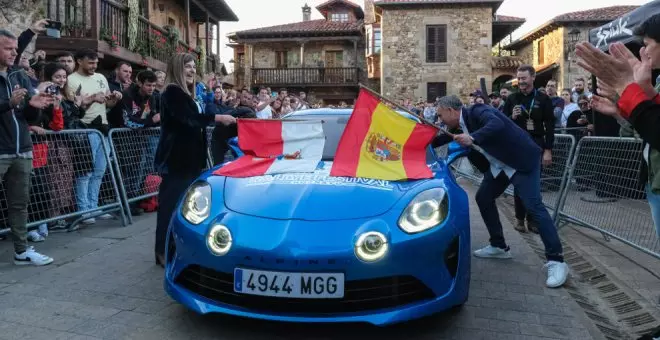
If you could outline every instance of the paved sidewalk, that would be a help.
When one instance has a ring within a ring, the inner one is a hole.
[[[335,338],[422,339],[602,339],[564,289],[552,290],[544,287],[545,274],[542,269],[542,261],[504,218],[506,235],[516,258],[506,261],[473,259],[472,287],[469,302],[460,312],[442,314],[407,324],[384,329],[363,325],[302,325],[264,322],[219,316],[199,316],[172,302],[162,289],[162,268],[154,266],[153,247],[155,214],[135,219],[136,224],[123,228],[112,224],[98,225],[72,233],[51,235],[45,243],[37,244],[37,249],[55,257],[55,264],[47,267],[18,268],[11,263],[11,241],[0,242],[0,339],[236,339],[331,339]],[[488,237],[476,206],[471,206],[473,249],[486,244]],[[467,186],[470,196],[474,196],[473,188]]]

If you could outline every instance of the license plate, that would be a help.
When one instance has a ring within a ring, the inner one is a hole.
[[[344,273],[298,273],[265,271],[236,268],[234,272],[234,292],[253,295],[277,297],[292,298],[323,299],[334,299],[343,298],[344,294]]]

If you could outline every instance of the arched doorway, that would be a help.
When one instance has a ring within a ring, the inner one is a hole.
[[[492,91],[495,92],[499,92],[499,91],[506,83],[514,78],[512,75],[508,74],[503,74],[494,79],[492,86]]]

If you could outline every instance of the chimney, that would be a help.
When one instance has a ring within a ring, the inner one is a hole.
[[[303,15],[303,21],[310,21],[311,17],[311,7],[309,7],[307,3],[306,3],[304,7],[302,7]]]

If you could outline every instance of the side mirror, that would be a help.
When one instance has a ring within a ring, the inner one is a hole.
[[[228,144],[230,148],[236,155],[236,157],[244,156],[243,155],[243,153],[239,146],[238,139],[238,137],[234,137],[228,140]]]
[[[467,157],[467,156],[471,150],[468,148],[463,147],[459,144],[455,142],[451,142],[448,144],[448,148],[446,162],[447,166],[451,165],[454,162],[458,159],[462,157]]]

